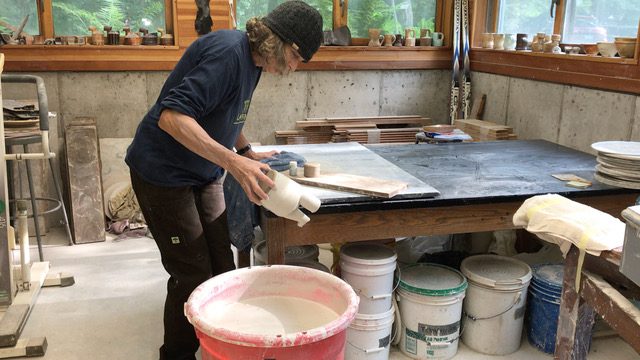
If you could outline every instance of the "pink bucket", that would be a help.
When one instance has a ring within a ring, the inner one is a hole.
[[[268,359],[287,360],[312,359],[317,360],[344,360],[346,330],[354,318],[358,308],[359,298],[347,283],[335,276],[315,269],[284,265],[274,265],[238,269],[217,276],[198,286],[190,296],[185,306],[185,315],[194,326],[201,345],[203,360],[264,360]],[[288,318],[301,319],[299,324],[287,324]],[[269,322],[260,323],[263,314],[269,314]],[[279,313],[271,311],[271,305],[282,308]],[[282,306],[282,301],[300,306]],[[317,315],[326,312],[332,316],[324,317]],[[250,321],[234,321],[243,317]],[[253,311],[257,314],[255,319],[251,318]]]

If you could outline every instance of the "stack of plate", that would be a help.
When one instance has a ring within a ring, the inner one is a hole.
[[[595,179],[603,183],[614,186],[635,189],[640,189],[640,142],[620,141],[605,141],[592,144],[592,148],[598,152]]]

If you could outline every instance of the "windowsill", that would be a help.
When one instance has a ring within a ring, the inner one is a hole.
[[[144,45],[135,46],[123,45],[107,45],[103,46],[85,45],[5,45],[0,48],[0,52],[5,53],[5,71],[115,71],[138,70],[171,70],[184,51],[178,46]]]
[[[185,49],[176,46],[100,46],[86,45],[82,46],[66,45],[4,45],[0,49],[6,56],[5,71],[117,71],[138,70],[143,71],[172,70]],[[447,47],[392,47],[344,46],[322,46],[309,63],[300,65],[300,70],[374,70],[397,69],[446,69],[451,67],[451,49]]]
[[[637,94],[640,94],[640,67],[637,59],[619,58],[611,58],[599,56],[576,55],[541,53],[526,51],[506,51],[478,48],[472,48],[470,52],[471,70],[534,80],[543,81]]]

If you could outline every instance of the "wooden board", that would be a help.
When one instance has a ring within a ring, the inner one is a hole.
[[[320,176],[311,178],[302,176],[290,176],[290,178],[299,183],[305,185],[318,187],[326,189],[351,192],[364,195],[386,198],[391,198],[403,190],[407,188],[408,184],[401,181],[381,179],[372,177],[349,174],[338,174],[321,174]]]

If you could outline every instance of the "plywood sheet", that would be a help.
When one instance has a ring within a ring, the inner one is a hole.
[[[388,180],[370,177],[350,174],[321,174],[320,176],[311,178],[302,176],[289,177],[300,184],[341,191],[347,191],[365,195],[386,198],[392,198],[409,185],[405,182],[393,180]]]

